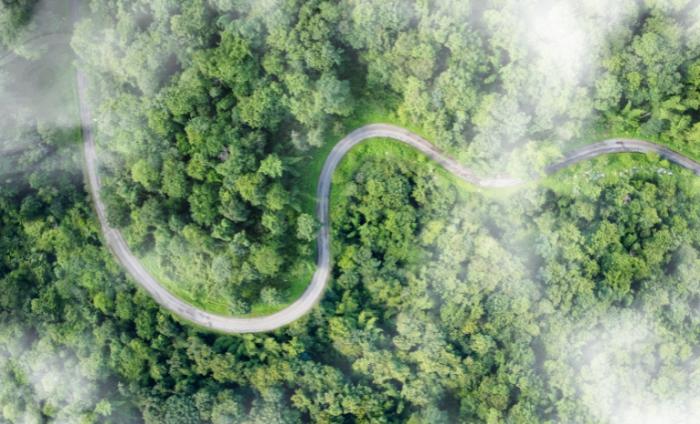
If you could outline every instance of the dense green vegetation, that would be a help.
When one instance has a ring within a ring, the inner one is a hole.
[[[314,225],[303,211],[293,182],[299,172],[302,150],[321,143],[327,115],[346,116],[351,110],[349,83],[338,76],[341,54],[326,37],[339,19],[339,9],[329,4],[289,4],[287,9],[265,17],[259,9],[234,13],[222,4],[221,10],[208,9],[201,1],[155,8],[144,2],[134,9],[96,5],[95,17],[80,24],[73,43],[105,88],[99,129],[105,153],[108,178],[104,198],[110,208],[110,221],[127,229],[127,238],[136,251],[156,253],[162,273],[186,284],[178,290],[189,292],[199,303],[224,313],[245,314],[253,302],[282,302],[290,281],[309,278]],[[230,303],[223,308],[212,305],[212,299],[225,299]],[[294,142],[283,142],[291,136]]]
[[[0,39],[13,61],[1,63],[0,90],[0,303],[0,422],[148,422],[152,423],[441,422],[695,422],[699,418],[700,185],[699,179],[652,156],[619,155],[579,164],[532,187],[502,195],[466,187],[406,146],[375,139],[350,153],[335,176],[332,203],[334,264],[332,280],[320,306],[293,325],[269,334],[226,336],[207,333],[172,318],[135,286],[105,248],[84,186],[70,62],[65,49],[13,47],[4,31]],[[390,120],[418,130],[463,161],[489,174],[500,167],[514,174],[535,174],[565,149],[607,135],[641,135],[700,158],[697,116],[700,80],[698,6],[690,2],[578,2],[550,8],[518,2],[370,1],[119,0],[89,2],[70,42],[91,79],[110,219],[174,292],[212,310],[232,314],[261,313],[277,309],[297,296],[311,269],[315,227],[311,195],[325,154],[346,131],[367,122]],[[26,26],[32,2],[0,2],[2,31]],[[68,15],[67,3],[55,2],[48,16]]]
[[[84,195],[62,194],[54,212],[36,193],[47,187],[26,187],[22,194],[3,192],[3,251],[16,253],[3,256],[3,357],[3,415],[12,421],[38,414],[59,418],[70,412],[91,420],[121,422],[135,419],[133,404],[143,411],[146,422],[296,422],[303,417],[316,421],[410,419],[414,422],[499,421],[507,418],[515,422],[574,421],[583,416],[596,417],[596,410],[579,391],[597,401],[599,363],[611,359],[614,372],[622,376],[614,389],[633,394],[639,380],[653,388],[651,399],[629,396],[632,409],[670,395],[694,394],[697,374],[681,372],[686,367],[695,367],[698,330],[694,308],[700,289],[697,285],[700,194],[692,177],[655,159],[624,159],[629,166],[617,171],[615,164],[596,163],[579,166],[565,180],[596,172],[584,193],[538,189],[504,200],[491,200],[458,188],[402,147],[388,148],[383,156],[364,148],[352,153],[335,180],[345,188],[334,197],[333,211],[337,256],[334,282],[318,311],[274,335],[222,336],[206,335],[178,324],[129,283],[102,247]],[[79,370],[83,390],[74,397],[52,381]],[[644,361],[623,359],[630,353],[644,355]],[[71,188],[52,185],[59,193],[72,193]],[[30,215],[31,211],[51,211],[44,215]],[[115,378],[122,382],[115,393]]]
[[[362,373],[388,392],[395,388],[430,415],[421,422],[487,421],[538,422],[578,422],[581,418],[622,420],[661,402],[651,394],[695,397],[696,377],[681,372],[686,365],[695,370],[699,359],[692,347],[697,345],[698,330],[694,307],[697,297],[698,185],[685,174],[649,157],[645,162],[624,157],[625,167],[602,163],[578,166],[563,180],[590,179],[583,192],[573,193],[565,187],[524,192],[506,200],[492,200],[457,189],[425,166],[417,168],[401,147],[397,153],[382,157],[361,150],[353,154],[356,165],[338,176],[345,190],[337,196],[334,211],[338,274],[334,282],[335,316],[329,318],[329,332],[336,348],[352,362],[353,371]],[[642,381],[650,389],[645,399],[635,385]],[[628,404],[603,390],[625,393]],[[622,405],[620,411],[612,410],[605,402]]]
[[[289,303],[310,275],[314,238],[298,230],[309,222],[308,161],[327,150],[318,147],[338,139],[351,123],[362,122],[368,108],[385,111],[377,120],[395,113],[401,123],[418,128],[442,147],[487,173],[499,165],[517,174],[532,174],[574,144],[602,135],[636,135],[660,141],[696,156],[698,127],[693,120],[699,97],[697,29],[692,18],[698,11],[685,2],[644,7],[630,0],[607,12],[596,2],[566,5],[538,14],[516,3],[475,6],[454,2],[277,1],[265,2],[192,1],[157,3],[127,0],[113,3],[92,2],[91,14],[79,24],[72,43],[94,80],[106,188],[103,193],[113,225],[124,229],[131,246],[172,291],[209,310],[236,315]]]

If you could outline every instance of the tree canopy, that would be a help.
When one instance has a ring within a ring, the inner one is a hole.
[[[104,246],[84,182],[72,83],[47,91],[48,75],[73,81],[72,60],[54,61],[56,49],[16,50],[11,65],[0,64],[0,238],[0,422],[283,423],[310,422],[509,423],[698,421],[700,192],[695,176],[652,155],[619,155],[582,163],[519,191],[503,194],[466,187],[406,146],[375,139],[350,151],[334,177],[331,207],[333,268],[328,290],[315,310],[287,327],[268,333],[236,335],[211,334],[176,319],[138,288]],[[644,136],[700,160],[698,4],[688,1],[564,2],[547,8],[536,2],[380,1],[93,0],[83,6],[71,40],[77,65],[89,75],[108,217],[159,280],[184,299],[225,315],[270,313],[298,297],[311,275],[316,233],[313,198],[317,174],[330,145],[359,124],[387,120],[415,129],[465,164],[491,176],[498,168],[517,176],[535,175],[573,145],[608,136]],[[31,21],[33,2],[0,2],[0,44],[10,52],[17,28]],[[35,86],[52,101],[25,94],[23,80]]]

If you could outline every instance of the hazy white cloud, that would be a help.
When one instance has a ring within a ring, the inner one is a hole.
[[[583,82],[591,83],[590,75],[596,68],[600,57],[610,36],[618,31],[626,29],[638,12],[636,2],[630,1],[609,2],[604,0],[568,1],[535,0],[524,4],[518,3],[517,31],[522,33],[521,40],[533,54],[534,66],[532,72],[541,74],[547,81],[555,81],[567,85],[577,85]]]
[[[540,69],[548,69],[552,75],[567,80],[578,79],[584,63],[587,46],[587,36],[571,4],[566,2],[559,2],[538,10],[539,8],[529,9],[530,14],[526,36],[526,41],[536,53],[542,62]]]
[[[90,371],[69,351],[54,347],[48,339],[42,339],[30,345],[23,340],[26,334],[16,327],[8,326],[0,330],[0,394],[0,417],[18,424],[45,422],[41,420],[42,415],[50,416],[47,422],[57,424],[69,424],[80,422],[81,418],[93,412],[98,398],[98,390],[94,382],[89,379]]]
[[[583,407],[594,419],[615,424],[638,424],[695,423],[700,422],[700,375],[697,362],[682,362],[690,357],[690,348],[681,341],[674,340],[645,316],[632,310],[626,310],[605,317],[595,329],[567,335],[559,349],[562,357],[554,358],[558,363],[568,363],[573,370],[577,370],[571,381]]]

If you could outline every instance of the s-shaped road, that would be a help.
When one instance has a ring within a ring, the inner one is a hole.
[[[247,318],[223,316],[204,311],[178,298],[165,289],[143,266],[130,250],[120,231],[110,226],[107,221],[105,207],[100,197],[101,182],[97,170],[99,162],[96,153],[91,113],[87,99],[87,87],[84,75],[78,70],[77,83],[84,142],[84,152],[89,189],[100,224],[104,240],[118,260],[138,284],[142,286],[156,302],[176,315],[201,327],[224,333],[251,333],[271,331],[292,323],[310,311],[319,302],[329,280],[331,267],[330,247],[329,199],[332,176],[343,157],[356,145],[366,140],[376,138],[390,138],[406,144],[418,150],[450,172],[465,181],[480,187],[496,188],[517,186],[523,184],[524,180],[503,176],[488,178],[479,177],[472,171],[441,152],[428,141],[405,129],[391,125],[379,124],[366,125],[350,133],[335,146],[326,159],[318,182],[316,195],[317,203],[316,213],[320,226],[317,244],[317,254],[316,269],[311,281],[301,297],[284,309],[271,315]],[[589,145],[569,153],[560,161],[546,168],[546,172],[550,174],[575,163],[605,154],[626,152],[645,153],[655,153],[700,175],[700,164],[680,154],[660,145],[636,139],[611,139]]]

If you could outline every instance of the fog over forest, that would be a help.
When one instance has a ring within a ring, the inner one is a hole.
[[[654,142],[700,162],[700,3],[689,0],[554,1],[360,0],[17,0],[0,4],[0,421],[14,423],[347,423],[356,422],[401,423],[700,423],[700,178],[655,154],[614,154],[582,162],[548,176],[545,169],[573,150],[604,139],[620,137]],[[363,124],[388,123],[412,130],[482,177],[507,176],[535,182],[513,189],[485,189],[462,182],[410,147],[385,139],[370,140],[352,149],[335,173],[331,195],[332,275],[320,304],[293,324],[268,333],[224,335],[199,329],[158,306],[122,267],[106,246],[87,190],[76,78],[78,68],[87,78],[107,216],[151,275],[176,296],[204,311],[232,317],[258,317],[286,309],[307,287],[316,266],[316,186],[323,163],[334,144]]]

